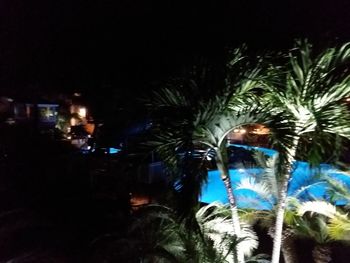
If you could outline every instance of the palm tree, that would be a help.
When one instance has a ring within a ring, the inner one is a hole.
[[[256,209],[246,209],[242,210],[242,216],[253,224],[253,223],[260,222],[263,226],[268,228],[268,234],[273,238],[275,230],[273,227],[273,221],[275,218],[275,205],[278,195],[279,184],[278,177],[278,173],[276,164],[278,160],[278,155],[275,155],[267,159],[263,153],[259,152],[254,153],[258,165],[264,169],[262,175],[257,177],[250,176],[241,180],[235,187],[236,193],[236,197],[238,201],[243,200],[248,207],[256,207]],[[285,229],[282,234],[282,250],[284,259],[286,263],[298,263],[295,251],[294,241],[289,231]],[[249,191],[255,194],[252,199],[240,194],[241,191],[245,192]]]
[[[257,163],[259,167],[263,168],[262,174],[257,176],[249,174],[249,169],[247,170],[247,177],[238,182],[235,188],[235,194],[238,201],[243,200],[247,207],[256,208],[252,210],[247,210],[243,213],[244,217],[254,221],[259,221],[263,226],[268,228],[268,234],[273,238],[275,234],[274,221],[276,217],[276,203],[278,199],[279,190],[281,186],[280,175],[278,169],[278,153],[268,158],[261,152],[256,151],[254,155]],[[284,224],[286,227],[282,233],[282,242],[281,246],[284,262],[289,263],[298,263],[295,245],[295,230],[294,232],[296,213],[296,208],[304,198],[313,198],[313,196],[308,196],[308,190],[316,186],[327,184],[328,175],[319,176],[317,173],[302,181],[299,181],[297,187],[289,190],[289,195],[286,201],[286,214],[284,218]],[[253,197],[249,198],[245,195],[247,191],[254,193]]]
[[[102,253],[106,262],[118,261],[129,262],[161,262],[166,263],[170,262],[209,263],[234,263],[236,255],[234,247],[242,243],[245,248],[246,255],[250,257],[253,249],[257,248],[257,236],[248,225],[242,225],[242,229],[246,234],[246,238],[241,240],[237,239],[232,230],[230,218],[230,209],[226,206],[216,203],[208,206],[204,207],[197,211],[196,218],[197,228],[188,228],[186,223],[177,216],[175,212],[170,208],[158,205],[151,205],[143,208],[135,219],[131,224],[127,232],[127,236],[114,239],[111,235],[102,237],[94,244],[104,241],[102,245],[105,249],[110,244],[112,253],[112,257],[106,257],[107,252],[103,251]],[[253,257],[250,262],[256,262],[265,263],[264,259],[260,255]],[[106,242],[106,238],[113,241]]]
[[[329,48],[316,57],[312,56],[311,44],[299,41],[295,49],[290,51],[287,57],[288,61],[284,66],[271,65],[267,74],[270,79],[265,84],[266,92],[262,98],[267,105],[272,105],[271,114],[279,114],[279,117],[284,116],[284,121],[290,124],[290,136],[284,136],[284,131],[280,135],[277,128],[271,127],[274,138],[278,143],[275,145],[281,155],[283,173],[282,186],[279,193],[277,215],[275,226],[276,229],[273,248],[272,263],[279,262],[284,213],[286,208],[287,189],[298,147],[302,137],[310,136],[313,146],[322,146],[320,140],[330,133],[337,136],[350,137],[350,115],[345,104],[345,98],[350,95],[350,77],[348,64],[350,56],[350,44],[346,44],[338,48]]]
[[[226,205],[216,202],[210,204],[199,209],[196,214],[196,218],[199,226],[202,232],[210,238],[213,242],[214,247],[219,251],[225,255],[229,255],[227,256],[226,261],[230,262],[234,262],[234,255],[230,256],[230,247],[233,239],[235,241],[235,236],[234,232],[232,228],[230,208]],[[241,231],[245,233],[242,234],[243,238],[237,244],[238,250],[243,252],[246,257],[251,257],[253,250],[258,247],[258,238],[251,228],[247,223],[241,222]]]
[[[231,219],[233,224],[234,232],[241,239],[241,228],[234,195],[232,189],[231,180],[229,174],[227,156],[227,146],[226,137],[229,132],[235,128],[248,124],[261,122],[265,119],[266,115],[257,102],[253,89],[258,85],[259,81],[258,77],[260,73],[260,69],[256,67],[252,69],[244,69],[245,63],[242,64],[243,59],[240,50],[235,50],[233,59],[229,64],[230,74],[226,81],[226,86],[221,91],[217,91],[211,96],[203,96],[196,85],[192,83],[192,90],[183,92],[178,88],[165,88],[152,94],[152,99],[149,105],[154,111],[161,111],[167,114],[166,120],[160,125],[154,127],[159,129],[154,140],[150,143],[163,158],[163,160],[174,167],[178,166],[179,155],[176,154],[176,150],[183,151],[191,154],[186,154],[182,156],[192,156],[194,152],[194,147],[200,147],[205,150],[202,161],[209,159],[209,153],[213,153],[222,180],[225,186],[227,193],[232,215]],[[244,257],[242,252],[238,251],[238,261],[243,263]]]

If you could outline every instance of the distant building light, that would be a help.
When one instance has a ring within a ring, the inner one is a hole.
[[[73,95],[73,96],[78,97],[82,96],[81,95],[81,93],[75,92]]]
[[[81,118],[85,118],[86,116],[86,108],[84,107],[80,107],[82,108],[79,108],[78,114]]]
[[[75,118],[73,116],[70,120],[71,127],[72,126],[78,125],[77,124],[77,122]]]
[[[7,118],[5,122],[10,125],[12,125],[16,123],[14,119],[12,118],[8,118],[8,120]]]

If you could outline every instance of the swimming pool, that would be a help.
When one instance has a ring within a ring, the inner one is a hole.
[[[318,174],[327,174],[333,178],[342,181],[350,190],[350,176],[334,169],[331,165],[326,164],[322,164],[317,168],[311,168],[307,162],[295,161],[295,168],[289,183],[288,192],[289,196],[293,195],[304,186],[310,185],[311,181],[315,182],[315,177]],[[216,170],[208,171],[208,180],[207,184],[203,186],[200,201],[206,203],[210,203],[215,201],[219,201],[223,203],[228,203],[225,187],[220,178],[220,173]],[[234,190],[234,194],[238,201],[238,207],[241,208],[268,209],[272,209],[275,202],[273,199],[263,200],[253,191],[241,189],[242,190]],[[322,181],[312,184],[312,187],[307,187],[296,196],[301,200],[309,200],[314,198],[319,199],[329,199],[326,189],[327,183]],[[253,180],[263,174],[263,168],[242,168],[240,169],[230,169],[229,172],[232,183],[233,186],[244,180]],[[235,144],[231,146],[240,147],[249,150],[256,150],[261,151],[267,155],[272,156],[278,152],[270,149]],[[346,201],[342,200],[336,200],[335,205],[344,205]]]

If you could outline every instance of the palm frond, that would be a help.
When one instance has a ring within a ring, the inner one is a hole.
[[[319,186],[317,185],[322,185],[325,183],[322,181],[315,181],[317,182],[312,182],[308,184],[304,185],[302,185],[298,188],[292,193],[291,194],[293,197],[300,198],[302,194],[309,192],[307,191],[313,188]]]
[[[298,235],[303,236],[314,239],[318,244],[322,244],[330,242],[330,238],[327,226],[327,222],[325,218],[320,216],[317,217],[308,218],[300,217],[294,229],[294,230]]]
[[[337,213],[336,207],[333,205],[327,202],[323,201],[308,201],[303,203],[302,203],[298,209],[298,214],[302,216],[303,215],[307,212],[314,213],[318,214],[323,215],[330,218],[334,217]]]
[[[247,178],[245,178],[238,182],[235,187],[236,195],[236,196],[238,200],[242,197],[238,194],[240,190],[251,191],[253,192],[258,196],[253,199],[257,198],[259,200],[253,200],[255,201],[259,201],[266,202],[272,206],[275,204],[275,200],[273,195],[272,195],[268,184],[264,182],[257,182],[255,178],[251,177]]]
[[[280,155],[276,154],[270,157],[266,157],[266,156],[263,152],[259,151],[255,151],[254,154],[254,159],[256,160],[260,167],[264,169],[264,171],[261,178],[263,182],[267,184],[271,194],[275,200],[277,200],[279,185],[278,186],[280,177],[278,169],[279,161],[279,156]]]
[[[146,106],[151,107],[153,111],[154,110],[161,108],[177,108],[175,109],[189,107],[190,105],[189,101],[188,100],[184,95],[184,94],[177,89],[169,88],[168,86],[157,91],[153,91],[152,95],[149,99],[145,104]]]
[[[330,219],[328,226],[330,238],[334,240],[350,241],[350,220],[348,216],[346,215],[341,215]]]
[[[347,203],[346,206],[349,206],[350,200],[350,194],[348,188],[342,181],[329,177],[328,177],[325,179],[330,187],[327,188],[327,194],[330,196],[330,200],[334,202],[334,201],[339,200],[343,200]]]
[[[274,82],[265,81],[265,87],[267,91],[262,101],[275,105],[274,111],[283,115],[291,124],[294,122],[301,133],[308,133],[316,130],[329,132],[338,134],[342,136],[349,137],[349,113],[344,106],[344,99],[350,95],[350,71],[348,65],[350,61],[350,44],[346,44],[338,48],[329,48],[316,57],[312,56],[312,46],[306,41],[298,41],[295,49],[289,53],[289,63],[282,67],[276,66],[271,66],[266,74],[274,76],[275,80]],[[276,84],[278,77],[279,76],[281,84]]]
[[[208,121],[205,126],[201,125],[199,130],[195,132],[194,138],[198,141],[202,142],[206,142],[212,145],[221,146],[227,135],[231,131],[235,128],[246,125],[254,123],[265,123],[268,115],[260,106],[256,104],[243,107],[240,107],[240,109],[225,111],[227,112],[221,112],[213,118]]]
[[[232,228],[231,215],[230,208],[226,205],[224,205],[218,202],[214,202],[202,208],[197,212],[196,216],[204,234],[214,241],[214,245],[218,247],[216,248],[224,247],[224,253],[227,253],[230,243],[235,236],[233,226]],[[247,223],[241,223],[242,231],[241,235],[242,237],[238,244],[238,249],[244,252],[245,255],[251,255],[254,249],[256,249],[258,245],[258,239],[256,234]]]
[[[239,210],[242,221],[246,222],[250,225],[255,225],[257,222],[265,228],[269,227],[273,224],[274,218],[275,220],[274,214],[275,213],[270,210],[264,210],[246,209],[241,209]]]

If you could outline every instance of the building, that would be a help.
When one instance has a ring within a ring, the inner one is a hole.
[[[0,122],[10,124],[10,125],[19,124],[29,123],[36,124],[40,128],[47,129],[55,128],[58,118],[58,114],[59,104],[52,102],[44,100],[30,101],[22,101],[16,100],[10,97],[2,96],[0,99]]]

